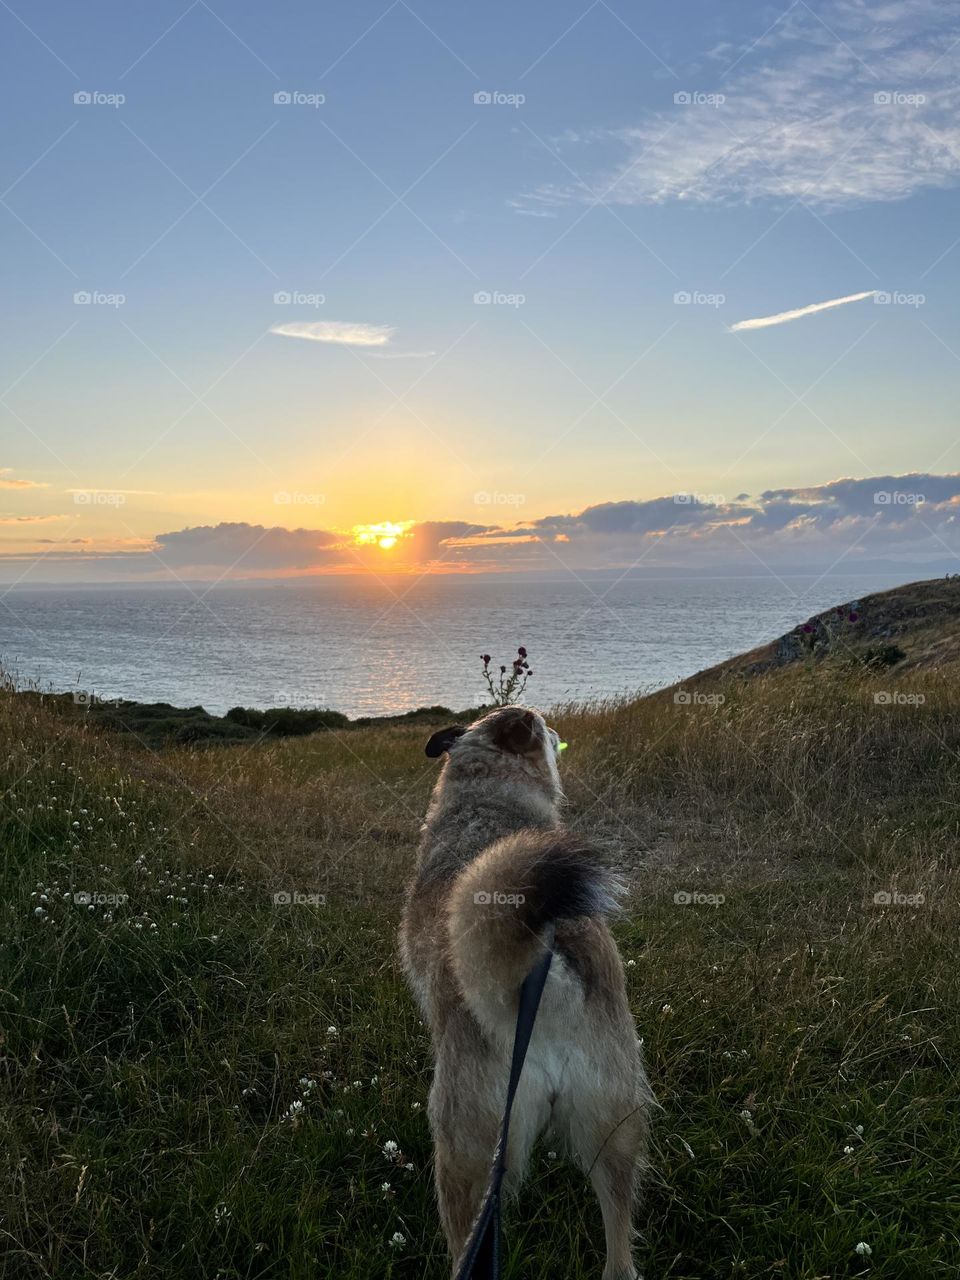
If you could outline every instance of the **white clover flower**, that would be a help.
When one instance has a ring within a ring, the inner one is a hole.
[[[385,1194],[391,1191],[391,1182],[383,1182],[380,1189]]]
[[[399,1145],[393,1140],[387,1140],[383,1145],[383,1154],[389,1158],[396,1156],[399,1151]]]
[[[853,1146],[848,1145],[843,1148],[843,1155],[849,1155],[853,1154],[855,1150]]]
[[[868,1257],[872,1255],[872,1248],[868,1243],[861,1241],[855,1245],[855,1252],[862,1257]]]
[[[409,1162],[404,1165],[404,1168],[408,1171],[414,1171],[415,1165],[411,1162]]]
[[[401,1232],[395,1232],[390,1238],[389,1244],[394,1247],[401,1247],[406,1244],[406,1239]]]

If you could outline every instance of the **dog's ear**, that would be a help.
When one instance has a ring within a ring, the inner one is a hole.
[[[498,718],[493,730],[494,741],[499,748],[517,754],[527,754],[539,748],[540,744],[540,737],[537,731],[537,718],[532,711],[517,707],[512,707]]]
[[[467,731],[464,725],[454,725],[435,732],[430,738],[425,748],[425,754],[431,758],[436,758],[449,751],[454,743]]]

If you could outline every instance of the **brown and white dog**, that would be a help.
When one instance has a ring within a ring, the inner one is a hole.
[[[426,814],[416,876],[409,887],[400,934],[401,955],[408,980],[431,1028],[436,1064],[428,1111],[434,1143],[437,1196],[454,1270],[483,1199],[504,1108],[520,985],[543,951],[546,926],[555,925],[554,954],[514,1106],[507,1155],[507,1192],[519,1189],[534,1141],[548,1131],[589,1176],[603,1211],[607,1259],[602,1280],[636,1280],[631,1251],[631,1214],[638,1170],[644,1159],[651,1097],[626,996],[621,960],[604,918],[615,908],[618,885],[582,837],[560,827],[559,738],[536,711],[506,706],[495,710],[466,728],[458,725],[432,735],[426,755],[447,757]]]

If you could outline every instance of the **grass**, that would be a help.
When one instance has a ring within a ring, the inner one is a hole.
[[[435,766],[421,754],[426,729],[405,723],[203,749],[189,744],[150,750],[35,699],[0,693],[0,1276],[18,1279],[192,1277],[366,1280],[448,1274],[432,1196],[425,1103],[431,1077],[427,1037],[397,969],[394,931]],[[660,1102],[637,1256],[650,1280],[719,1277],[954,1277],[960,1264],[960,1162],[957,836],[960,819],[960,691],[929,671],[896,681],[895,692],[925,701],[874,701],[894,688],[890,673],[828,664],[723,686],[722,700],[677,705],[669,694],[605,707],[568,706],[553,721],[572,745],[564,758],[571,821],[612,840],[634,889],[617,931],[652,1083]],[[509,1280],[599,1277],[602,1266],[600,1214],[580,1175],[539,1147],[521,1201],[507,1216]],[[273,895],[294,892],[327,900],[278,906]],[[77,891],[127,897],[123,902],[76,902]],[[924,900],[876,905],[878,891]],[[676,894],[723,898],[718,904],[676,902]]]

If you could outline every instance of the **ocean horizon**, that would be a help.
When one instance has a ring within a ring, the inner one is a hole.
[[[351,716],[403,713],[424,705],[475,706],[486,700],[479,655],[490,652],[494,668],[511,662],[519,645],[527,647],[533,672],[524,700],[542,706],[645,694],[775,638],[825,608],[913,580],[917,572],[891,571],[826,576],[619,578],[610,575],[557,579],[498,575],[391,578],[332,576],[263,585],[186,584],[15,588],[0,596],[0,667],[17,686],[94,693],[100,697],[203,707],[217,715],[233,707],[326,706]]]

